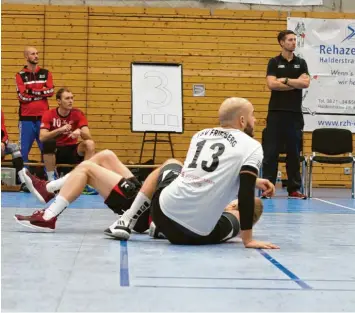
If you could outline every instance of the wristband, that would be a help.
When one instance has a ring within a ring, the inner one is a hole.
[[[288,80],[288,78],[285,78],[285,83],[287,86]]]

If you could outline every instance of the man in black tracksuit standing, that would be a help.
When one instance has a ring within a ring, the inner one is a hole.
[[[289,30],[279,32],[278,41],[282,49],[281,54],[269,60],[267,71],[267,85],[271,92],[271,97],[269,103],[266,132],[264,139],[264,147],[263,177],[268,179],[275,184],[277,175],[278,165],[278,158],[280,149],[285,142],[286,146],[287,160],[286,166],[288,181],[288,185],[287,189],[289,198],[306,199],[306,196],[299,191],[301,186],[300,163],[300,144],[304,123],[301,105],[302,105],[302,89],[309,87],[310,81],[307,64],[305,60],[298,57],[293,53],[296,47],[296,36],[294,32]]]

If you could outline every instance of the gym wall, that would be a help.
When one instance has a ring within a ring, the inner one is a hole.
[[[97,149],[111,149],[125,162],[138,160],[143,134],[130,132],[131,98],[130,67],[131,61],[176,62],[183,63],[185,133],[172,136],[176,158],[184,159],[192,135],[198,130],[218,124],[217,111],[220,104],[226,97],[237,96],[248,98],[254,104],[257,120],[256,138],[261,141],[261,132],[264,127],[270,93],[266,86],[265,76],[267,61],[281,51],[276,39],[278,31],[286,28],[287,12],[269,11],[245,11],[173,8],[57,6],[2,4],[2,107],[5,114],[7,127],[12,141],[18,141],[18,103],[16,99],[15,74],[24,66],[23,50],[26,45],[36,46],[40,55],[40,65],[52,71],[56,89],[66,86],[71,88],[75,96],[75,106],[86,112]],[[317,165],[314,170],[314,185],[351,186],[350,175],[344,175],[342,166]],[[291,16],[322,18],[354,18],[354,13],[306,12],[291,12]],[[156,162],[161,162],[171,156],[169,144],[158,144]],[[204,84],[206,88],[206,97],[193,97],[192,84]],[[305,154],[310,154],[311,135],[307,132],[304,137]],[[152,157],[153,143],[145,145],[144,161]],[[29,159],[39,160],[39,152],[35,143]],[[55,96],[50,101],[50,107],[56,107]]]

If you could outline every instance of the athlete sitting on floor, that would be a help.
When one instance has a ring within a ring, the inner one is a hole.
[[[150,206],[152,218],[156,226],[167,238],[172,244],[187,244],[196,245],[221,243],[236,236],[242,230],[241,235],[245,248],[279,248],[271,243],[254,240],[252,234],[253,221],[255,204],[255,186],[265,190],[270,189],[270,193],[274,193],[274,185],[267,180],[257,179],[263,156],[263,152],[260,143],[253,139],[255,118],[253,106],[248,100],[240,98],[229,98],[224,101],[219,110],[219,118],[221,127],[202,130],[195,134],[191,141],[184,165],[173,159],[166,162],[158,169],[151,173],[145,181],[130,209],[126,211],[118,221],[110,227],[107,233],[112,236],[124,240],[128,239],[137,219]],[[234,199],[238,192],[238,210],[226,206]]]

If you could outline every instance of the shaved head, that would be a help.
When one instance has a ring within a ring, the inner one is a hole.
[[[255,119],[253,114],[254,110],[251,102],[244,98],[235,97],[231,97],[224,100],[219,109],[219,119],[221,127],[230,128],[236,128],[245,131],[248,135],[253,136],[254,131],[253,131]]]
[[[39,60],[38,53],[38,52],[36,48],[31,46],[26,46],[24,50],[24,56],[28,64],[29,65],[37,66]]]
[[[232,98],[227,98],[221,105],[219,111],[219,120],[222,127],[225,126],[229,126],[231,122],[244,113],[248,108],[251,104],[247,99],[235,97],[230,97]]]
[[[36,51],[37,53],[37,49],[36,48],[31,46],[26,46],[28,47],[25,47],[24,51],[24,55],[26,59],[28,55],[32,53],[30,52]]]

